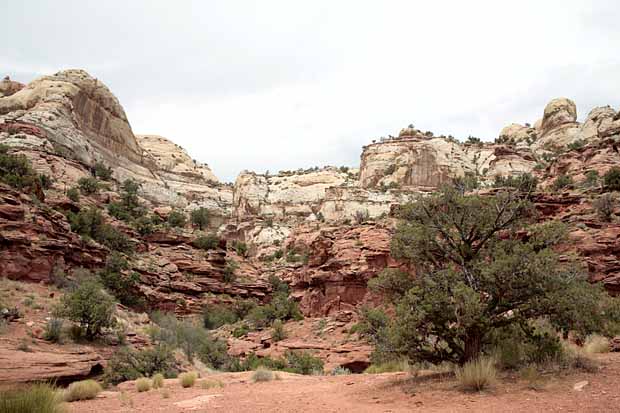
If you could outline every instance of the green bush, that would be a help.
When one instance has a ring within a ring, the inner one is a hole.
[[[244,323],[240,326],[235,328],[232,332],[233,337],[238,338],[245,336],[245,335],[250,331],[248,325]]]
[[[248,249],[247,245],[245,242],[234,240],[232,243],[233,248],[239,256],[245,257],[247,253]]]
[[[604,174],[603,179],[604,185],[607,190],[615,191],[620,190],[620,167],[614,167]]]
[[[572,151],[576,151],[581,149],[585,147],[585,141],[581,139],[579,139],[567,145],[567,148]]]
[[[89,195],[96,194],[99,190],[99,183],[97,179],[93,177],[83,177],[78,180],[78,186],[82,194]]]
[[[126,274],[129,268],[127,260],[118,252],[114,251],[109,255],[105,266],[98,274],[104,286],[123,304],[127,306],[142,306],[145,302],[137,293],[140,280],[139,275],[134,272]]]
[[[271,335],[272,341],[276,342],[279,341],[284,340],[287,336],[286,331],[285,331],[283,322],[280,320],[275,320],[273,323],[272,327],[273,329]]]
[[[239,266],[237,262],[233,260],[230,259],[226,261],[226,265],[223,272],[223,281],[226,283],[230,283],[234,282],[236,278],[236,274],[235,273]]]
[[[104,382],[114,384],[130,380],[135,380],[144,376],[152,376],[153,374],[160,373],[167,377],[175,377],[178,372],[174,355],[170,347],[165,345],[159,344],[152,348],[141,350],[136,350],[128,347],[124,347],[114,353],[104,371]]]
[[[254,371],[251,378],[253,382],[264,382],[273,380],[274,376],[273,372],[263,367],[260,367]]]
[[[56,311],[57,315],[78,323],[85,338],[92,341],[99,336],[104,328],[108,328],[114,325],[113,315],[115,306],[111,297],[103,291],[102,287],[99,283],[92,279],[83,279],[74,291],[68,292],[61,298],[60,305]]]
[[[0,390],[0,412],[5,413],[64,413],[66,410],[62,404],[62,400],[57,389],[47,384],[36,384],[25,388],[5,390]]]
[[[152,386],[154,389],[163,388],[165,384],[164,377],[164,375],[160,373],[156,373],[158,374],[153,375],[152,380]]]
[[[44,174],[39,174],[38,177],[40,184],[42,188],[47,190],[48,189],[52,187],[53,181],[48,175]]]
[[[167,220],[168,224],[172,227],[177,227],[181,228],[185,226],[187,220],[186,216],[182,212],[175,210],[174,210],[168,215]]]
[[[102,390],[101,385],[97,382],[93,380],[84,380],[82,381],[74,382],[70,384],[64,394],[65,401],[70,402],[82,400],[87,400],[94,399]]]
[[[190,219],[192,224],[198,226],[201,231],[206,227],[207,227],[210,221],[210,212],[205,207],[200,207],[200,208],[192,210],[190,214]]]
[[[72,231],[86,237],[91,238],[113,250],[127,252],[133,250],[133,244],[126,235],[110,225],[103,222],[101,211],[94,207],[82,209],[76,214],[71,211],[67,212],[67,217],[70,223]]]
[[[199,375],[195,372],[187,372],[185,373],[181,373],[178,378],[180,383],[183,388],[186,388],[193,387]]]
[[[102,162],[97,162],[94,166],[94,175],[99,178],[106,181],[111,179],[113,171],[112,168],[108,167]]]
[[[597,214],[601,220],[608,222],[612,220],[613,215],[616,205],[617,201],[613,194],[606,193],[601,195],[593,202],[593,206]]]
[[[149,391],[151,388],[151,380],[143,377],[136,380],[135,384],[137,392],[142,392]]]
[[[0,180],[15,188],[22,190],[28,188],[33,189],[37,187],[42,186],[40,178],[32,168],[29,159],[24,155],[14,155],[8,153],[10,147],[0,144]]]
[[[488,358],[479,358],[466,363],[460,368],[456,369],[456,377],[463,389],[473,391],[481,391],[493,385],[496,380],[497,373],[492,359]]]
[[[230,308],[226,306],[222,305],[213,304],[209,304],[203,307],[203,317],[204,327],[207,329],[216,329],[223,325],[228,324],[232,324],[239,320],[239,316]]]
[[[197,248],[205,250],[210,250],[218,248],[220,240],[215,234],[210,234],[206,235],[200,235],[194,240],[192,244]]]
[[[561,174],[563,175],[558,176],[552,185],[552,189],[556,191],[565,188],[569,187],[573,185],[573,180],[571,176],[565,174]]]
[[[155,228],[151,218],[147,216],[142,216],[134,220],[134,226],[140,235],[144,236],[151,234],[155,231]]]
[[[131,215],[123,205],[119,202],[110,202],[107,207],[108,213],[112,216],[120,220],[127,221],[131,221]]]
[[[72,188],[68,189],[66,194],[69,199],[74,202],[79,202],[80,198],[80,194],[78,188],[74,187],[70,187]]]
[[[323,361],[319,358],[312,356],[309,352],[301,351],[287,351],[285,354],[285,358],[288,364],[288,369],[292,372],[299,374],[307,375],[319,373],[323,373]]]
[[[56,318],[51,318],[46,324],[43,335],[44,339],[51,342],[57,343],[61,342],[62,338],[62,334],[63,320]]]
[[[527,172],[519,175],[513,176],[513,175],[505,177],[500,175],[496,176],[492,186],[496,188],[514,188],[522,192],[528,192],[535,191],[537,187],[538,183],[538,179]]]

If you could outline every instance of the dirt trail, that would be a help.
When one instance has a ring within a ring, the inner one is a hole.
[[[250,373],[225,373],[208,376],[207,380],[220,380],[225,386],[204,389],[198,384],[195,388],[182,389],[176,380],[166,380],[166,388],[170,398],[163,398],[161,389],[137,394],[132,383],[124,383],[114,391],[104,393],[96,400],[72,403],[71,411],[76,413],[165,412],[169,413],[184,412],[388,412],[394,413],[415,411],[426,412],[620,412],[620,353],[598,356],[602,366],[598,373],[575,372],[548,379],[544,389],[539,391],[529,390],[524,382],[515,376],[503,377],[491,391],[480,393],[462,393],[453,378],[428,377],[411,379],[404,373],[392,373],[376,375],[320,376],[300,376],[280,373],[281,379],[262,383],[251,383]],[[573,390],[573,386],[580,381],[589,381],[582,391]]]

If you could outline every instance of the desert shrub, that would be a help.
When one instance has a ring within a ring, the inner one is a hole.
[[[66,194],[69,199],[74,202],[79,202],[80,198],[80,193],[77,187],[70,187],[72,188],[68,189]]]
[[[323,373],[323,362],[320,358],[313,356],[309,352],[303,351],[287,351],[284,356],[288,364],[288,369],[295,373],[307,375],[314,374],[318,372]]]
[[[571,176],[565,174],[561,174],[563,175],[558,176],[554,182],[553,181],[552,188],[553,190],[557,191],[561,189],[569,187],[573,185],[573,180]]]
[[[424,361],[436,364],[446,361],[461,365],[478,358],[490,344],[494,332],[511,325],[526,328],[535,320],[545,319],[559,334],[579,337],[597,332],[606,335],[607,330],[616,329],[620,314],[619,305],[599,286],[590,284],[575,261],[561,261],[552,247],[559,242],[555,225],[528,238],[518,236],[532,221],[532,204],[514,192],[500,192],[493,196],[468,196],[446,186],[433,196],[419,197],[416,202],[401,207],[399,224],[392,240],[391,256],[414,266],[416,277],[401,271],[402,282],[395,282],[393,273],[382,272],[372,286],[387,287],[378,290],[394,307],[394,315],[378,317],[377,322],[369,332],[377,349],[392,357],[403,356],[416,361]],[[390,285],[405,286],[392,292]],[[555,337],[549,343],[558,343]]]
[[[204,327],[207,329],[214,329],[218,328],[223,325],[228,324],[232,324],[239,320],[238,315],[230,307],[222,305],[212,304],[208,304],[203,307],[203,317]]]
[[[259,368],[255,370],[251,377],[252,381],[255,382],[264,382],[273,380],[274,376],[273,372],[263,367],[259,367]]]
[[[194,240],[192,244],[197,248],[205,250],[210,250],[218,248],[220,240],[215,234],[210,234],[206,235],[200,235]]]
[[[116,251],[131,252],[134,248],[133,242],[122,232],[117,229],[113,226],[108,224],[104,224],[99,227],[94,235],[94,239],[112,250]]]
[[[16,155],[8,153],[9,147],[5,145],[0,145],[0,180],[15,188],[22,190],[25,189],[32,189],[43,186],[39,177],[32,168],[29,159],[24,155]]]
[[[455,371],[457,379],[464,390],[475,391],[481,391],[493,385],[496,380],[497,373],[495,368],[493,359],[481,357],[466,363]]]
[[[236,274],[235,273],[239,266],[237,262],[230,259],[226,261],[226,263],[223,274],[223,281],[226,283],[230,283],[234,282],[236,278]]]
[[[145,392],[150,390],[151,388],[151,380],[147,378],[143,377],[138,379],[137,379],[135,383],[136,389],[139,392]]]
[[[349,375],[352,374],[351,370],[341,366],[338,366],[330,371],[330,375],[335,376],[345,375]]]
[[[250,331],[248,326],[245,322],[239,326],[235,328],[232,332],[233,337],[238,338],[245,336],[249,331]]]
[[[603,353],[608,353],[611,349],[610,342],[608,338],[595,334],[588,337],[584,345],[584,349],[586,353],[590,354]]]
[[[409,371],[410,367],[406,359],[396,359],[392,360],[378,363],[374,363],[367,367],[364,373],[369,374],[378,374],[392,372],[398,372]]]
[[[190,220],[192,224],[198,226],[200,230],[202,230],[207,227],[210,221],[210,212],[205,207],[200,207],[200,208],[192,210],[190,214]]]
[[[182,387],[185,388],[193,387],[199,375],[195,372],[187,372],[185,373],[181,373],[179,376],[179,381]]]
[[[480,183],[477,175],[467,171],[463,177],[457,177],[453,179],[453,184],[456,188],[462,192],[466,192],[474,190],[480,188]]]
[[[271,337],[274,342],[280,341],[285,339],[287,337],[283,322],[280,320],[275,320],[272,325],[272,330]]]
[[[93,177],[83,177],[78,180],[78,186],[82,194],[89,195],[96,194],[99,190],[99,183],[97,179]]]
[[[43,189],[48,189],[52,187],[53,181],[48,175],[44,174],[39,174],[38,177],[40,184]]]
[[[466,139],[465,143],[475,145],[482,145],[482,142],[480,138],[472,136],[468,136],[467,141]]]
[[[101,285],[93,279],[84,279],[77,287],[74,291],[68,292],[61,298],[60,305],[56,310],[56,314],[78,323],[85,338],[92,341],[99,336],[104,328],[108,328],[114,326],[113,312],[114,314],[114,302],[110,296],[104,292]]]
[[[245,257],[247,253],[248,249],[247,245],[245,242],[234,240],[236,241],[233,241],[232,245],[234,249],[239,256]]]
[[[94,175],[99,178],[106,181],[111,179],[113,171],[112,168],[108,167],[102,162],[97,162],[94,166]]]
[[[62,404],[62,399],[56,389],[50,385],[46,384],[36,384],[25,388],[4,390],[0,390],[0,412],[7,413],[64,413],[66,410]]]
[[[567,145],[567,148],[572,151],[580,150],[581,149],[585,147],[585,141],[581,139],[579,139]]]
[[[152,386],[154,389],[163,388],[165,383],[164,380],[164,375],[160,373],[158,373],[152,376]]]
[[[506,177],[499,175],[495,177],[492,186],[496,188],[514,188],[519,191],[524,192],[528,192],[535,191],[537,187],[538,183],[538,179],[532,175],[528,173],[523,173],[525,174],[506,176]]]
[[[43,335],[43,338],[48,341],[56,343],[61,342],[62,334],[63,320],[58,318],[51,318],[46,324]]]
[[[600,195],[593,203],[594,209],[601,220],[608,222],[612,220],[613,215],[616,205],[617,201],[613,194],[609,193],[605,193]]]
[[[187,220],[185,214],[179,211],[175,210],[174,210],[168,215],[167,219],[167,223],[172,227],[177,227],[181,228],[185,226]]]
[[[134,222],[134,226],[139,233],[143,236],[151,234],[154,232],[155,228],[151,218],[147,216],[142,216],[135,219]]]
[[[114,353],[105,369],[103,378],[106,383],[115,384],[129,380],[135,380],[144,376],[152,376],[153,374],[160,373],[167,377],[174,377],[178,372],[173,352],[169,346],[159,344],[152,348],[141,350],[136,350],[128,347],[124,347]]]
[[[589,188],[597,186],[599,183],[600,177],[598,171],[594,170],[591,170],[585,173],[585,179],[582,184],[584,187]]]
[[[357,224],[362,224],[370,219],[368,210],[359,210],[355,212],[355,216],[354,217]]]
[[[70,402],[81,400],[87,400],[94,399],[102,390],[101,385],[97,382],[93,380],[84,380],[82,381],[74,382],[70,384],[64,394],[65,401]]]
[[[138,274],[134,272],[125,275],[129,268],[129,265],[126,259],[119,253],[115,251],[109,255],[105,266],[98,274],[104,286],[123,304],[129,306],[140,306],[144,304],[144,300],[137,294],[140,279]]]
[[[521,379],[527,382],[527,389],[534,390],[542,390],[546,384],[544,378],[539,370],[537,365],[533,364],[530,364],[521,369],[519,373]]]
[[[122,251],[129,251],[133,250],[133,244],[126,235],[110,225],[103,222],[103,218],[100,211],[94,207],[81,209],[77,214],[70,212],[67,213],[67,217],[70,223],[72,231],[77,233],[84,237],[91,238],[113,250]]]
[[[617,191],[615,190],[620,190],[620,167],[614,167],[604,174],[603,179],[604,185],[606,190]]]
[[[131,221],[131,215],[123,205],[119,202],[110,202],[107,206],[108,213],[112,216],[120,220],[127,221]]]

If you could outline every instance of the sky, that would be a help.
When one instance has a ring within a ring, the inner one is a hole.
[[[39,76],[71,68],[84,69],[107,85],[124,107],[135,134],[160,134],[183,146],[194,159],[208,164],[222,181],[233,181],[241,169],[263,172],[331,165],[359,166],[362,146],[381,136],[396,135],[401,128],[413,123],[416,128],[465,139],[469,134],[491,142],[508,123],[534,123],[542,114],[545,104],[554,97],[567,97],[576,101],[580,120],[595,106],[609,105],[620,110],[620,8],[615,0],[422,1],[362,0],[301,1],[283,0],[128,1],[60,0],[0,0],[3,22],[0,29],[0,74],[26,83]]]

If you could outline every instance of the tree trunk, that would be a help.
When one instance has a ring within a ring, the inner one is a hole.
[[[473,332],[470,332],[465,339],[464,358],[464,363],[477,359],[479,357],[482,347],[482,335],[477,331]]]

